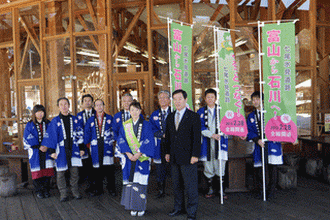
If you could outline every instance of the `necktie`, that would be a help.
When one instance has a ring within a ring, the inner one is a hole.
[[[130,117],[129,118],[129,113],[127,112],[125,112],[125,121],[127,121]]]
[[[91,116],[89,110],[87,113],[87,119],[91,118],[89,117]]]
[[[162,110],[163,121],[167,120],[166,119],[166,111],[164,110]]]
[[[176,130],[178,130],[179,124],[180,120],[179,122],[180,118],[180,113],[178,112],[176,113],[176,117],[175,124]]]

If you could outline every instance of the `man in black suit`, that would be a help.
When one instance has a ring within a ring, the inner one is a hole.
[[[175,90],[172,95],[173,100],[176,111],[172,113],[167,117],[166,124],[165,139],[166,155],[165,157],[166,161],[171,163],[172,171],[172,178],[174,193],[174,210],[168,214],[171,216],[176,216],[185,213],[184,196],[184,189],[186,192],[188,197],[187,202],[187,209],[188,219],[196,219],[196,216],[198,204],[198,186],[197,167],[198,157],[200,156],[201,146],[201,122],[198,114],[186,108],[187,102],[187,93],[183,90]]]

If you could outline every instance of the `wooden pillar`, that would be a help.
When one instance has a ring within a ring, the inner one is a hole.
[[[99,69],[100,74],[99,75],[101,78],[101,74],[106,80],[107,79],[106,74],[107,76],[107,45],[106,36],[107,35],[103,34],[98,36],[98,44],[99,60],[100,64]],[[100,30],[105,30],[106,26],[106,9],[105,4],[106,6],[105,0],[97,0],[97,21],[98,25],[97,29]],[[109,108],[108,99],[106,98],[108,93],[107,91],[108,89],[108,83],[104,86],[104,91],[102,91],[104,95],[103,99],[105,102],[105,109],[108,113]],[[104,80],[104,83],[108,81]]]
[[[107,110],[113,115],[116,113],[116,95],[111,88],[114,86],[113,81],[113,59],[112,54],[114,53],[113,48],[114,50],[113,43],[113,20],[112,15],[113,17],[112,10],[112,0],[108,0],[107,3],[107,29],[108,43],[109,41],[108,48],[108,60],[107,58],[108,64],[108,71],[105,77],[105,81],[107,84],[106,90],[105,92],[106,96],[105,101],[106,101],[106,105],[110,107]]]
[[[312,92],[311,109],[312,107],[311,114],[311,135],[314,135],[313,136],[317,134],[317,85],[317,62],[316,58],[317,50],[316,30],[317,12],[316,3],[317,5],[317,0],[310,0],[310,4],[309,17],[309,23],[310,23],[309,27],[311,35],[311,48],[309,56],[310,60],[310,64],[312,68],[311,73],[311,88]]]
[[[9,62],[7,53],[7,49],[0,49],[0,71],[1,75],[0,86],[0,93],[1,95],[0,99],[2,104],[0,106],[0,118],[11,118],[11,100],[10,79],[10,75],[8,62]]]
[[[146,0],[147,4],[146,10],[147,12],[147,32],[148,52],[148,82],[145,82],[147,91],[149,91],[149,97],[146,97],[146,100],[145,113],[150,116],[154,108],[154,89],[153,70],[153,64],[152,55],[153,57],[152,50],[152,37],[151,22],[151,18],[153,7],[153,0]]]
[[[49,69],[45,75],[45,86],[47,89],[45,93],[46,108],[47,114],[51,117],[58,115],[57,99],[65,96],[65,82],[62,78],[62,76],[65,76],[64,61],[64,56],[63,52],[64,48],[64,43],[60,40],[47,41],[48,46],[46,51],[49,55]],[[50,6],[46,9],[49,11],[49,14],[53,14],[53,16],[49,16],[48,21],[48,25],[49,35],[53,36],[57,34],[60,30],[62,24],[61,17],[58,13],[61,9],[61,2],[50,2],[46,5]]]

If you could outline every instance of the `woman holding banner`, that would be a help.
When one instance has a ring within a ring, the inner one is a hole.
[[[151,159],[154,155],[155,144],[152,129],[150,123],[140,117],[141,110],[141,106],[139,102],[134,102],[130,104],[129,110],[132,118],[123,123],[123,125],[120,129],[118,139],[118,150],[121,154],[121,159],[123,175],[123,187],[121,203],[127,210],[131,210],[131,216],[143,216],[146,209],[146,201],[148,180],[150,172],[150,165]]]

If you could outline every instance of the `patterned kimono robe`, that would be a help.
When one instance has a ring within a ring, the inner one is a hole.
[[[123,110],[119,112],[114,115],[113,120],[113,126],[114,140],[117,141],[119,134],[120,128],[122,127],[124,116],[124,110]],[[143,115],[141,113],[139,117],[143,119]]]
[[[146,210],[146,201],[148,180],[151,166],[150,165],[151,159],[154,155],[154,139],[152,129],[150,123],[140,118],[138,122],[142,126],[140,132],[140,140],[138,140],[141,145],[137,152],[141,152],[143,156],[149,157],[149,159],[142,162],[139,160],[133,162],[127,158],[126,152],[133,153],[129,146],[126,138],[125,131],[123,126],[121,126],[118,138],[117,143],[119,149],[121,153],[120,155],[121,159],[123,179],[123,187],[121,203],[125,208],[129,210],[142,211]],[[139,135],[136,136],[139,138]]]
[[[142,119],[143,121],[142,128],[141,137],[139,141],[141,145],[138,151],[150,158],[148,160],[141,162],[137,159],[136,163],[133,181],[134,183],[138,183],[142,185],[148,185],[148,179],[150,171],[150,166],[151,158],[154,157],[154,139],[152,129],[150,123]],[[120,150],[121,156],[121,161],[123,173],[123,184],[125,185],[129,183],[130,171],[132,162],[130,161],[125,153],[128,152],[132,153],[132,152],[127,142],[123,125],[120,129],[118,140],[118,145]]]
[[[162,116],[161,109],[158,109],[151,114],[149,121],[151,123],[153,132],[154,134],[155,141],[155,145],[154,162],[160,164],[161,162],[162,157],[166,156],[165,155],[165,150],[163,149],[161,149],[161,144],[163,135],[165,134],[166,120],[161,118]],[[169,115],[171,112],[170,107],[168,107],[167,111],[167,115]]]
[[[201,161],[210,161],[211,156],[210,155],[210,150],[211,144],[214,144],[215,150],[215,159],[219,159],[219,148],[218,141],[215,141],[212,139],[203,135],[202,136],[201,155],[199,159]],[[200,108],[197,112],[200,116],[201,124],[201,128],[202,134],[204,130],[205,131],[210,130],[212,127],[215,131],[216,124],[214,119],[213,124],[209,123],[212,121],[208,119],[207,111],[208,113],[207,105],[206,107]],[[222,160],[228,160],[228,136],[224,135],[225,136],[222,136],[220,141],[221,143],[221,147],[220,156]],[[213,110],[213,114],[215,117],[216,112],[215,111],[216,107]],[[210,142],[212,141],[213,143]]]
[[[84,144],[86,145],[90,143],[90,151],[94,168],[99,168],[100,164],[99,164],[101,158],[103,166],[104,165],[112,165],[114,162],[114,155],[113,144],[114,140],[112,127],[113,123],[113,116],[106,114],[104,114],[102,123],[101,130],[98,129],[98,124],[97,120],[95,116],[90,117],[86,124],[84,131]],[[103,156],[99,159],[99,146],[98,141],[101,141],[103,145]]]
[[[57,159],[55,160],[56,164],[56,171],[64,171],[68,169],[68,166],[65,151],[65,144],[64,135],[65,131],[63,121],[62,123],[59,115],[53,119],[49,125],[46,133],[42,142],[42,145],[55,150],[57,154]],[[80,152],[79,145],[83,143],[83,129],[80,124],[78,120],[75,116],[71,116],[72,118],[72,134],[73,138],[72,143],[72,149],[71,162],[72,166],[82,166],[82,161],[80,156]],[[66,137],[69,138],[71,137]]]
[[[283,159],[281,143],[279,142],[267,141],[268,147],[268,163],[271,164],[275,165],[279,165],[283,164]],[[261,140],[261,136],[260,132],[261,128],[259,128],[258,123],[257,110],[255,110],[248,115],[247,122],[248,131],[247,140],[252,140],[257,138]],[[255,142],[254,153],[253,151],[254,163],[254,167],[261,167],[262,165],[262,161],[261,146],[256,143]]]
[[[41,142],[39,142],[39,139],[38,130],[34,122],[30,120],[26,125],[24,132],[23,139],[24,149],[28,151],[29,161],[31,172],[41,171],[41,166],[47,168],[53,168],[54,166],[54,161],[50,156],[48,151],[46,152],[46,156],[45,161],[42,161],[46,164],[40,164],[39,149],[40,145],[41,147]],[[49,123],[44,122],[43,135],[44,137],[46,132],[47,127],[48,129]]]

